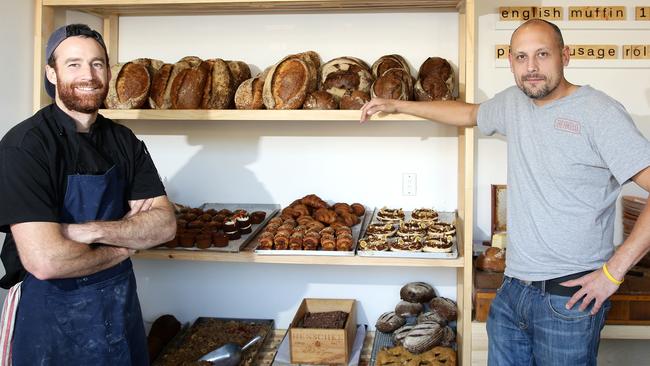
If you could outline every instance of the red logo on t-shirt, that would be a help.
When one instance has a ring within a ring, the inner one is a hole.
[[[581,127],[579,122],[561,118],[557,118],[559,119],[556,119],[554,125],[555,129],[556,129],[576,134],[580,134],[580,131]]]

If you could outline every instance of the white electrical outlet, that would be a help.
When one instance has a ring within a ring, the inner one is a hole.
[[[416,173],[402,173],[402,196],[415,196],[417,193],[417,177]]]

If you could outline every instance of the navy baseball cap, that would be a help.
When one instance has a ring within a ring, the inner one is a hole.
[[[78,36],[91,38],[97,41],[103,47],[106,57],[106,61],[108,64],[108,56],[106,46],[100,33],[91,29],[88,25],[82,24],[70,24],[58,28],[51,34],[46,45],[45,60],[46,64],[48,63],[54,52],[61,42],[62,42],[69,37]],[[49,96],[54,99],[55,97],[55,86],[45,76],[44,81],[46,91]]]

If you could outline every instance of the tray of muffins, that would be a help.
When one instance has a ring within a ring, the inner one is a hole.
[[[197,208],[177,206],[176,214],[177,222],[177,230],[176,237],[158,247],[164,249],[199,250],[230,252],[238,252],[247,245],[279,210],[280,206],[276,204],[206,203]]]
[[[310,194],[296,200],[288,206],[282,209],[278,216],[273,217],[254,240],[256,245],[255,253],[266,255],[304,255],[341,256],[354,256],[357,241],[363,228],[369,221],[373,212],[360,203],[347,204],[343,202],[329,203],[314,194]]]
[[[405,211],[400,208],[384,208],[375,210],[369,224],[365,226],[364,230],[361,235],[357,247],[357,255],[362,256],[394,257],[407,258],[424,258],[453,259],[458,257],[456,238],[456,212],[439,212],[430,208],[419,208],[412,211]]]

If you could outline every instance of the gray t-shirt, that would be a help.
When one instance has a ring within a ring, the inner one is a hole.
[[[545,280],[583,271],[597,269],[614,253],[613,232],[616,200],[623,184],[650,164],[650,143],[636,128],[631,118],[622,105],[605,94],[588,86],[583,86],[570,95],[539,107],[514,85],[479,106],[478,127],[486,135],[498,133],[508,137],[508,241],[506,275],[525,280]]]

